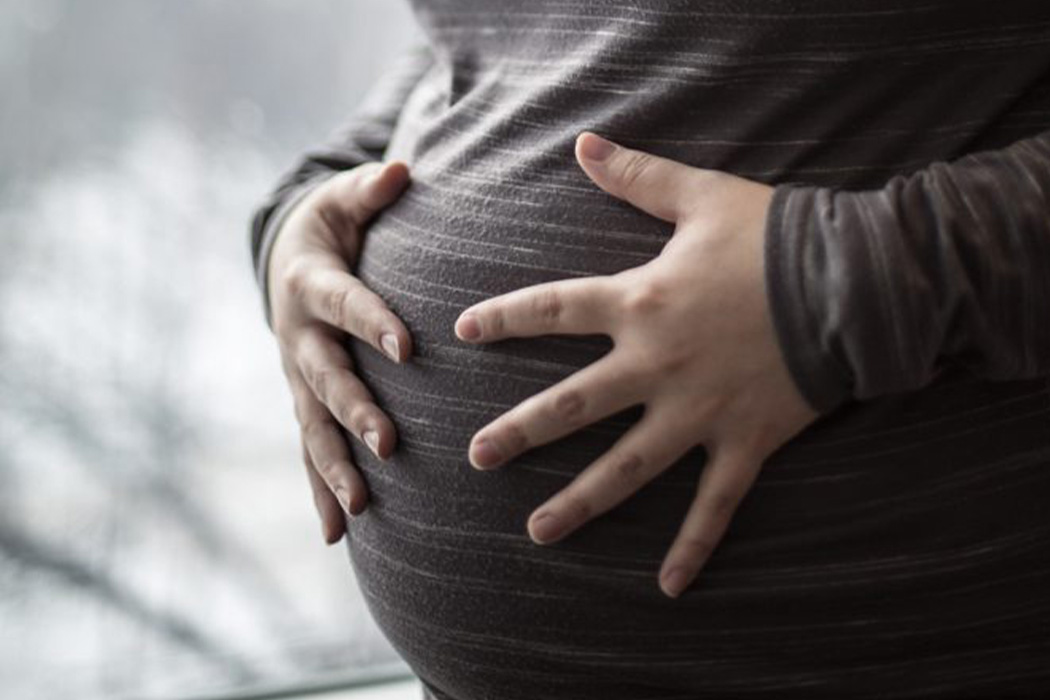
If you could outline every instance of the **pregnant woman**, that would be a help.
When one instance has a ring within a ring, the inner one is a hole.
[[[253,254],[303,432],[304,459],[329,543],[344,535],[361,586],[377,623],[437,700],[679,700],[709,698],[1050,698],[1050,5],[1029,0],[917,2],[913,0],[672,0],[648,2],[414,0],[427,39],[392,69],[334,141],[303,156],[253,218]]]

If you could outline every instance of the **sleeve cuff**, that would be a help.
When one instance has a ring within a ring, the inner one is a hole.
[[[767,217],[764,243],[765,275],[768,303],[783,358],[801,394],[816,412],[826,413],[853,397],[851,375],[833,354],[821,334],[822,325],[817,316],[819,309],[828,307],[828,301],[812,298],[822,287],[814,283],[827,274],[830,262],[823,248],[808,239],[809,227],[803,225],[802,218],[811,206],[812,187],[780,183],[775,187]]]

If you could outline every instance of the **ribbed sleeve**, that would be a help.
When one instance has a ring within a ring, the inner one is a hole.
[[[255,274],[262,293],[266,321],[270,323],[267,271],[269,256],[276,234],[287,215],[310,190],[334,174],[370,161],[382,160],[404,103],[412,89],[433,63],[433,57],[428,45],[420,43],[412,46],[385,71],[366,95],[353,115],[320,145],[304,153],[291,168],[281,176],[275,187],[253,213],[250,224],[250,245]]]
[[[921,388],[947,365],[963,366],[982,378],[996,380],[1022,379],[1050,374],[1050,131],[995,150],[975,153],[952,162],[937,162],[915,173],[893,177],[881,190],[855,191],[788,183],[776,186],[766,227],[766,281],[775,326],[786,361],[804,397],[822,413],[851,398],[861,400],[884,394]]]

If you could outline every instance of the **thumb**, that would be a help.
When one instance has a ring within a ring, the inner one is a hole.
[[[682,163],[618,145],[590,132],[584,132],[577,138],[575,152],[582,168],[592,181],[609,194],[626,201],[651,215],[670,222],[678,221],[690,197],[690,190],[695,187],[698,170]]]
[[[366,163],[346,173],[346,179],[338,199],[345,213],[358,228],[362,227],[381,210],[397,199],[408,184],[410,179],[407,165],[401,161],[391,161],[386,163],[374,162]]]

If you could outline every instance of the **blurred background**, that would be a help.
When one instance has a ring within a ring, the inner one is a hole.
[[[351,112],[379,71],[417,32],[405,3],[398,0],[0,0],[0,237],[0,687],[4,699],[245,697],[282,689],[315,688],[407,672],[371,621],[352,576],[344,543],[325,547],[300,460],[292,408],[252,274],[247,232],[251,211],[302,149],[322,140]]]

